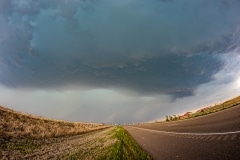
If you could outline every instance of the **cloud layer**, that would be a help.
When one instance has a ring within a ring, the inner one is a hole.
[[[167,93],[174,94],[178,91],[182,94],[190,95],[195,87],[210,80],[212,75],[221,68],[219,61],[211,53],[221,52],[227,47],[235,45],[228,40],[235,39],[240,20],[238,16],[240,4],[238,1],[196,1],[192,2],[184,1],[165,1],[149,0],[116,1],[104,0],[98,1],[90,0],[86,1],[80,0],[62,0],[58,1],[52,0],[47,2],[26,0],[1,1],[1,10],[0,23],[2,27],[0,44],[1,62],[1,83],[8,86],[41,87],[48,87],[61,86],[70,83],[78,83],[82,85],[101,87],[126,87],[139,91],[143,90],[155,93]],[[186,88],[187,80],[193,76],[192,82]],[[198,59],[198,63],[192,62]],[[201,65],[205,62],[209,65]]]

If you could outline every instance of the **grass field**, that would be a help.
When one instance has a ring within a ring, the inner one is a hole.
[[[110,146],[108,150],[108,154],[104,155],[105,156],[100,157],[100,159],[105,160],[150,160],[151,158],[149,154],[148,154],[141,148],[139,146],[133,139],[129,134],[123,127],[119,126],[117,126],[113,131],[113,138],[117,139],[116,140],[116,142],[112,145]]]

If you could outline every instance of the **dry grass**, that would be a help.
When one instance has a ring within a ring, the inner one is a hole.
[[[53,120],[48,119],[25,114],[2,107],[0,107],[0,159],[6,160],[9,159],[69,159],[84,159],[88,160],[95,159],[138,159],[145,159],[149,157],[130,137],[122,127],[118,126],[112,127],[101,124],[85,123],[69,122]]]
[[[5,108],[0,106],[0,139],[4,137],[5,140],[14,138],[21,139],[29,138],[30,139],[38,139],[49,138],[67,136],[81,134],[101,129],[108,127],[108,126],[100,124],[86,123],[69,122],[53,120],[48,119],[40,117],[36,117],[31,115],[25,114],[11,110],[12,109]]]

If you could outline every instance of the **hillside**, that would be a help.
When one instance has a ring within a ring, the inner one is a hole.
[[[183,115],[180,115],[166,116],[166,121],[174,121],[188,119],[201,116],[207,115],[213,113],[230,108],[236,106],[240,104],[240,96],[238,96],[234,98],[226,101],[220,104],[217,104],[200,109],[195,112],[188,112]]]
[[[31,115],[25,114],[8,109],[9,108],[0,107],[0,160],[17,159],[67,159],[71,160],[84,159],[90,160],[91,159],[124,159],[139,160],[152,159],[149,155],[139,147],[126,131],[120,126],[115,126],[113,127],[101,124],[87,123],[80,123],[52,120],[40,117],[36,117]]]
[[[4,135],[5,138],[26,138],[26,137],[35,139],[48,138],[59,137],[64,136],[75,135],[85,133],[92,131],[97,130],[104,128],[108,127],[107,126],[100,124],[89,123],[69,122],[56,120],[46,119],[48,118],[36,117],[31,115],[25,114],[8,109],[0,106],[0,135]]]
[[[38,117],[27,114],[22,113],[0,106],[0,157],[4,157],[4,154],[11,156],[12,153],[16,153],[20,152],[25,154],[31,152],[35,149],[41,147],[41,145],[46,145],[53,142],[58,141],[62,138],[71,136],[80,135],[110,127],[102,124],[86,123],[70,122],[54,120],[49,119],[41,117]]]

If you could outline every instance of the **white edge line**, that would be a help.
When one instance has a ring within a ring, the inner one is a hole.
[[[221,133],[185,133],[173,132],[161,131],[149,129],[142,128],[129,126],[132,128],[138,129],[140,130],[144,130],[152,132],[162,133],[169,134],[184,135],[222,135],[233,134],[240,133],[240,131],[225,132]]]

